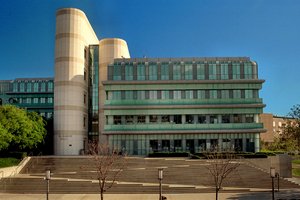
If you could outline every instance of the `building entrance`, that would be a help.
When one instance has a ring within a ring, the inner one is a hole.
[[[186,141],[186,150],[193,154],[194,152],[195,154],[194,144],[194,140],[190,139],[189,139],[187,140]]]

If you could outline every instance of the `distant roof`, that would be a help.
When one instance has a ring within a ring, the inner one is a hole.
[[[17,78],[13,80],[16,81],[27,81],[36,80],[34,81],[39,80],[54,80],[54,78],[52,77],[45,77],[43,78]]]

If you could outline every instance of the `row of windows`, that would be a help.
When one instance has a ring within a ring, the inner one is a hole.
[[[49,119],[49,118],[53,117],[53,113],[52,112],[46,113],[48,112],[41,112],[40,114],[41,116]]]
[[[182,63],[178,62],[179,63],[122,63],[124,64],[117,63],[109,66],[108,72],[108,76],[109,80],[175,80],[217,80],[240,79],[257,79],[257,70],[256,65],[249,62],[247,63],[223,63],[219,64],[215,63]]]
[[[43,97],[37,97],[31,98],[27,97],[29,98],[18,98],[18,103],[23,104],[39,104],[37,103],[46,104],[44,103],[52,104],[53,102],[53,97],[47,97],[49,98]]]
[[[111,91],[107,92],[107,100],[136,99],[233,99],[240,99],[244,98],[245,99],[258,98],[258,90],[157,90],[152,90],[148,91]]]
[[[138,124],[159,123],[163,123],[186,124],[206,124],[229,123],[255,123],[254,114],[227,114],[225,115],[140,115],[136,116],[132,115],[127,115],[123,116],[119,115],[111,116],[107,116],[107,124],[111,125],[113,124],[117,125],[122,124]]]
[[[47,82],[14,82],[13,85],[13,92],[53,92],[53,82],[51,81]]]

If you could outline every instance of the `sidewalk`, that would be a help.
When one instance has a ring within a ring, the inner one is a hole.
[[[219,200],[249,200],[257,199],[261,200],[273,198],[271,192],[249,192],[245,193],[219,193]],[[156,200],[159,198],[158,194],[104,194],[104,199],[107,200]],[[215,200],[215,193],[197,193],[195,194],[163,194],[163,196],[167,196],[167,200]],[[49,200],[99,200],[100,196],[96,194],[49,194]],[[46,200],[46,194],[12,194],[0,193],[0,200]],[[300,200],[300,190],[285,190],[275,194],[275,199],[294,200]]]

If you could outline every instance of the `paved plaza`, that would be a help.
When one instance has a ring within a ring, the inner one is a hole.
[[[271,192],[263,191],[265,192],[259,192],[237,193],[220,193],[219,200],[254,200],[252,199],[261,200],[267,200],[272,199]],[[156,200],[159,198],[157,194],[105,194],[104,197],[105,200]],[[215,193],[196,193],[198,194],[192,193],[194,194],[165,194],[168,200],[215,200]],[[49,194],[49,200],[95,200],[99,199],[99,194]],[[43,194],[14,194],[0,193],[0,200],[45,200],[47,195]],[[300,200],[300,190],[285,190],[275,194],[275,199],[280,200]]]

